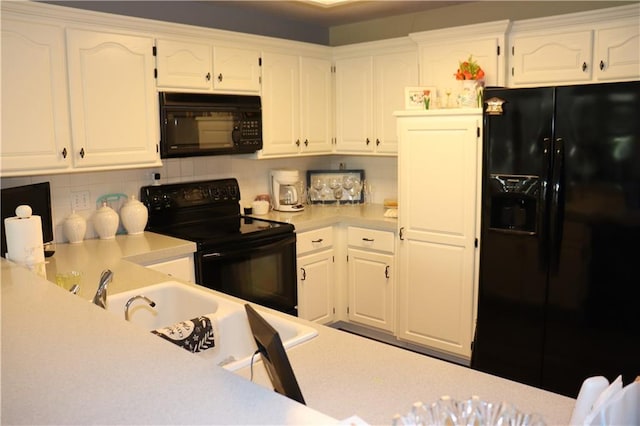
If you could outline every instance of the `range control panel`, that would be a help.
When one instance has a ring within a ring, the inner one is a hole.
[[[146,205],[150,212],[171,209],[177,209],[204,206],[215,208],[216,205],[223,205],[233,203],[237,204],[240,200],[240,191],[238,183],[235,178],[172,184],[146,186],[141,188],[141,201]]]

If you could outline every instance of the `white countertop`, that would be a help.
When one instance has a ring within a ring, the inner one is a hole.
[[[396,231],[398,220],[395,218],[387,218],[383,216],[385,209],[382,204],[347,204],[337,207],[334,205],[324,205],[316,204],[312,205],[305,205],[304,211],[296,212],[281,212],[272,210],[266,215],[250,215],[257,219],[266,219],[294,224],[297,232],[302,232],[307,230],[330,225],[340,224],[358,226],[364,226],[386,230]]]
[[[287,351],[307,404],[307,408],[272,392],[264,368],[254,368],[254,384],[248,381],[249,368],[231,373],[128,324],[88,302],[95,290],[100,272],[108,266],[116,273],[109,289],[111,294],[167,280],[166,276],[118,257],[147,262],[189,252],[191,243],[149,233],[140,236],[119,236],[113,241],[88,240],[81,245],[59,244],[47,267],[48,274],[71,268],[84,271],[81,297],[74,296],[31,272],[2,259],[2,423],[13,424],[294,424],[331,424],[355,414],[371,424],[390,424],[394,413],[406,414],[414,401],[431,402],[445,394],[462,400],[475,395],[490,401],[507,400],[525,412],[540,412],[550,425],[568,423],[575,400],[330,328],[313,324],[319,332],[317,337]],[[302,214],[313,214],[310,228],[337,223],[327,210],[316,216],[316,206],[305,213],[294,213],[297,230]],[[339,218],[350,217],[341,205]],[[351,218],[353,225],[363,219]]]

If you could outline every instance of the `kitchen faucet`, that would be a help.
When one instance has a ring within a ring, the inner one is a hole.
[[[93,299],[93,303],[105,309],[107,305],[107,288],[108,284],[112,281],[113,277],[113,272],[108,269],[102,272],[97,290],[95,295]]]
[[[143,295],[137,295],[132,297],[126,302],[125,309],[125,320],[128,321],[130,320],[130,316],[129,311],[131,305],[134,301],[138,299],[142,299],[147,302],[148,305],[153,308],[157,305],[154,301]]]

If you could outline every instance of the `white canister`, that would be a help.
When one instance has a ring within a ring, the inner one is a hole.
[[[71,215],[66,218],[63,224],[63,231],[65,236],[70,243],[80,243],[83,241],[86,231],[86,220],[81,216],[72,211]]]
[[[123,206],[120,211],[120,217],[123,225],[129,234],[134,235],[143,233],[147,223],[148,217],[148,211],[145,205],[141,202],[133,195],[129,199]]]
[[[117,231],[119,223],[119,216],[112,208],[107,205],[107,202],[103,202],[103,206],[98,209],[94,215],[93,221],[94,227],[100,239],[113,239]]]
[[[262,200],[257,200],[253,201],[252,206],[253,214],[258,215],[265,215],[269,213],[270,208],[270,204],[268,201]]]

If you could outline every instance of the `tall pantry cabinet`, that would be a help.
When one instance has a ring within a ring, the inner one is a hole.
[[[481,138],[482,114],[480,109],[445,109],[425,111],[397,111],[399,142],[398,174],[399,192],[399,266],[398,315],[397,338],[447,353],[464,361],[470,360],[474,324],[477,288],[479,215],[481,177]]]

